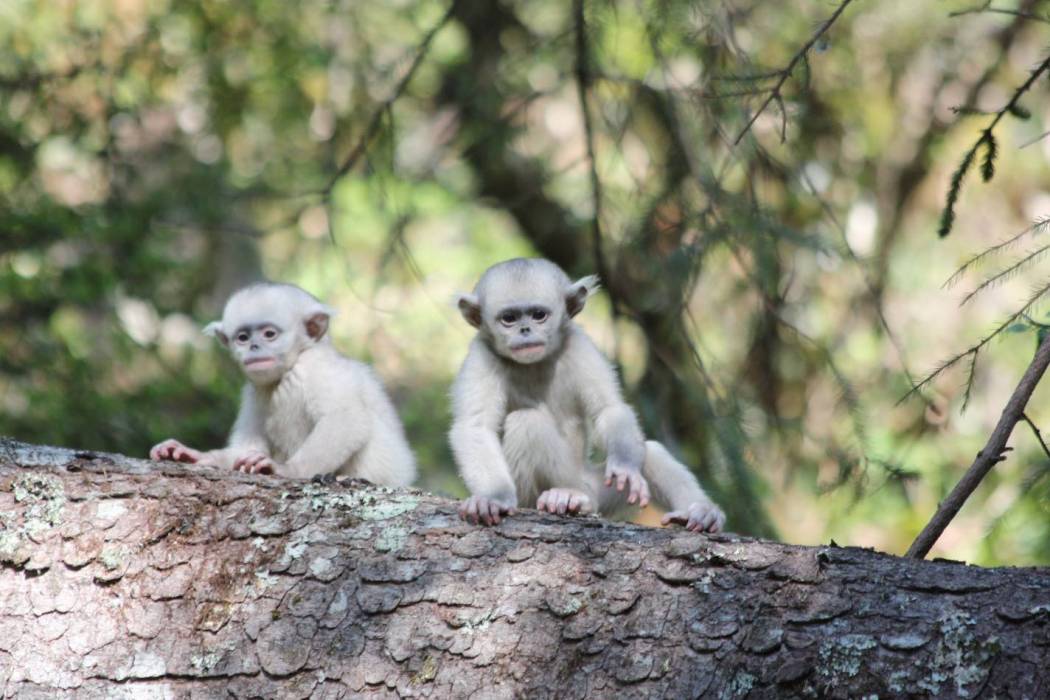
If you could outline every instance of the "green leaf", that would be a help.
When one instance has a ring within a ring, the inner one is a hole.
[[[1005,329],[1005,333],[1015,334],[1025,332],[1029,330],[1032,327],[1025,323],[1015,323]],[[1039,331],[1042,332],[1042,329]]]

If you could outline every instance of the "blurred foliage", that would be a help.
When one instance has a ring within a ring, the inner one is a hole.
[[[234,288],[261,276],[297,282],[341,309],[333,330],[340,348],[375,365],[393,394],[424,469],[423,487],[462,495],[445,440],[448,386],[472,334],[448,301],[495,261],[517,255],[545,255],[576,275],[601,271],[607,291],[579,318],[618,365],[648,432],[684,457],[728,509],[732,529],[799,542],[839,542],[902,552],[979,450],[1033,351],[1035,333],[1010,333],[984,347],[965,414],[966,367],[943,372],[918,398],[897,403],[927,371],[969,347],[1043,284],[1037,258],[959,308],[976,269],[947,291],[940,286],[965,260],[1049,214],[1046,79],[1032,85],[994,130],[995,179],[952,188],[953,236],[939,240],[940,215],[960,160],[1045,57],[1048,25],[1029,0],[974,13],[974,3],[849,3],[831,25],[823,25],[839,5],[687,0],[505,0],[491,3],[226,0],[6,0],[0,4],[0,274],[0,432],[26,440],[139,454],[169,435],[201,448],[219,445],[232,422],[239,378],[233,365],[198,332]],[[1020,425],[1009,460],[997,466],[933,552],[983,563],[1050,563],[1050,462],[1031,431]],[[1050,426],[1045,386],[1027,411],[1035,425]]]

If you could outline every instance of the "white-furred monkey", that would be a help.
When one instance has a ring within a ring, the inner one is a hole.
[[[656,500],[669,510],[663,521],[684,523],[690,530],[715,532],[723,528],[724,514],[702,490],[695,477],[658,442],[645,441],[634,412],[625,403],[613,368],[582,329],[572,321],[598,286],[594,275],[572,282],[558,266],[544,259],[513,259],[487,269],[471,294],[459,295],[458,306],[465,319],[478,330],[452,389],[453,415],[450,442],[459,470],[472,495],[459,507],[462,518],[493,525],[520,504],[559,514],[597,511],[607,515],[628,504],[646,505],[651,487]],[[589,459],[593,448],[605,454],[604,470]]]
[[[229,350],[249,380],[242,392],[240,408],[226,448],[202,453],[170,439],[153,447],[150,457],[226,467],[241,471],[305,478],[323,474],[345,474],[389,486],[411,485],[416,475],[415,461],[396,412],[381,384],[368,366],[343,356],[334,347],[327,332],[332,311],[309,293],[292,284],[258,283],[235,292],[225,306],[222,319],[207,325],[204,332],[214,336]]]

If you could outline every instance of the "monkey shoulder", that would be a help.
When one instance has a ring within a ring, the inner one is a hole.
[[[559,364],[565,375],[576,381],[588,382],[595,378],[595,374],[611,368],[610,362],[586,332],[576,324],[572,324],[567,332],[562,353]]]
[[[335,403],[340,406],[344,406],[354,398],[370,394],[377,388],[382,389],[379,380],[368,365],[348,357],[331,348],[318,348],[303,354],[294,371],[298,374],[297,381],[303,391],[325,403]]]
[[[471,343],[466,356],[457,375],[456,383],[461,384],[465,382],[476,382],[482,380],[497,382],[491,388],[502,384],[503,362],[499,357],[480,337],[476,337]]]

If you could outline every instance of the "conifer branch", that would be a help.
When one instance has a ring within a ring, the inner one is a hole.
[[[1038,248],[1025,256],[1013,264],[988,278],[965,296],[961,302],[960,307],[964,305],[985,289],[997,285],[1014,276],[1024,269],[1044,256],[1050,249],[1050,244]]]
[[[965,274],[994,255],[1008,250],[1014,247],[1024,238],[1030,234],[1034,236],[1044,231],[1050,223],[1050,216],[1038,220],[1017,234],[985,250],[969,259],[953,273],[943,285],[941,289],[949,289],[955,286]]]
[[[983,129],[978,139],[966,153],[952,177],[941,218],[938,235],[943,238],[951,232],[955,218],[955,210],[964,177],[972,165],[979,151],[985,148],[985,157],[982,166],[982,176],[986,182],[994,175],[994,161],[997,154],[997,146],[994,134],[994,129],[1003,117],[1008,114],[1024,119],[1030,112],[1019,104],[1020,98],[1029,91],[1039,77],[1050,69],[1050,56],[1047,56],[1030,74],[1027,80],[1017,88],[1007,104],[995,114],[988,126]]]
[[[945,371],[967,357],[974,356],[970,366],[970,372],[966,385],[971,388],[973,381],[973,373],[976,367],[976,355],[986,345],[1014,323],[1027,316],[1027,312],[1050,292],[1050,283],[1047,283],[1031,294],[1022,307],[1010,315],[987,335],[971,347],[941,363],[938,367],[898,400],[897,405],[899,405],[924,388]]]

